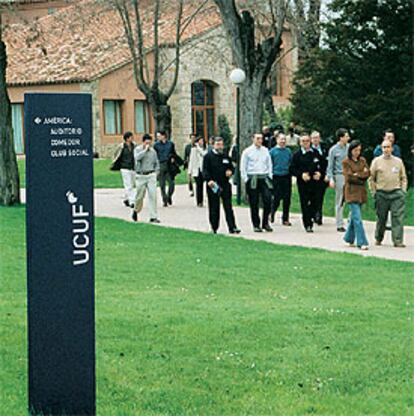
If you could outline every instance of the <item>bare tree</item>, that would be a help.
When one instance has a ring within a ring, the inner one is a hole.
[[[267,81],[273,65],[281,51],[282,41],[282,35],[286,21],[288,0],[267,0],[266,9],[263,14],[267,16],[267,20],[260,29],[260,33],[257,33],[254,12],[257,17],[257,10],[253,12],[253,7],[240,11],[235,0],[214,0],[220,11],[224,27],[231,45],[234,64],[244,70],[246,74],[246,80],[242,85],[240,90],[241,110],[240,118],[241,134],[241,149],[247,147],[250,143],[249,137],[253,133],[261,130],[262,124],[263,106],[266,90]]]
[[[180,68],[180,57],[183,35],[186,29],[194,18],[207,4],[207,0],[198,2],[188,17],[182,17],[185,5],[183,0],[165,2],[170,11],[175,5],[176,9],[174,42],[167,44],[163,43],[160,34],[160,26],[162,15],[161,0],[156,0],[144,6],[148,9],[152,9],[152,45],[146,45],[146,39],[150,38],[144,28],[145,21],[138,0],[113,0],[113,4],[121,18],[132,59],[134,75],[137,87],[145,96],[151,108],[157,130],[171,131],[171,110],[168,102],[176,87]],[[168,85],[162,85],[162,76],[165,72],[164,67],[173,68],[173,74]],[[165,65],[161,55],[166,49],[173,50],[173,58],[171,63]],[[152,60],[149,62],[150,56]]]
[[[294,7],[292,7],[290,15],[290,20],[292,28],[295,29],[295,36],[297,40],[298,48],[298,54],[299,62],[303,63],[309,55],[314,49],[319,47],[321,32],[320,20],[321,14],[321,0],[294,0]]]
[[[11,105],[7,89],[6,80],[7,58],[6,44],[3,40],[2,10],[0,8],[0,110],[0,199],[0,205],[11,205],[20,203],[20,187],[17,162],[13,138],[11,110]]]

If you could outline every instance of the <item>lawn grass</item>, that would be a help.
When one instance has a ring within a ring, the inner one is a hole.
[[[413,415],[413,370],[414,356],[412,264],[304,248],[280,246],[265,243],[120,221],[115,219],[96,218],[97,395],[98,415],[112,416],[223,415],[325,415],[329,416],[392,415]],[[25,242],[24,237],[24,207],[0,208],[0,363],[0,414],[10,416],[26,414],[27,391]]]

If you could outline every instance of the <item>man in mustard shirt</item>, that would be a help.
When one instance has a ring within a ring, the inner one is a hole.
[[[375,235],[376,245],[381,245],[385,234],[387,217],[389,210],[391,213],[391,222],[392,240],[395,247],[405,247],[403,240],[403,225],[405,210],[405,195],[407,191],[407,178],[405,168],[401,159],[392,155],[393,146],[390,140],[384,140],[381,146],[383,154],[373,160],[370,170],[371,174],[369,181],[370,188],[375,200],[377,219]]]

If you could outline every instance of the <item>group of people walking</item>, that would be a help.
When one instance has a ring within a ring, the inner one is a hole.
[[[167,138],[167,134],[163,131],[157,132],[157,140],[154,145],[152,136],[148,134],[144,134],[141,145],[136,145],[133,141],[133,136],[132,132],[126,132],[123,137],[124,141],[117,148],[111,166],[111,170],[120,170],[122,177],[125,192],[124,201],[125,206],[132,208],[132,219],[138,222],[138,215],[142,209],[145,196],[148,192],[148,198],[150,218],[150,223],[159,223],[157,208],[157,178],[159,182],[164,207],[168,207],[173,203],[172,199],[175,187],[175,177],[180,171],[179,167],[184,163],[176,152],[174,143]]]
[[[265,132],[252,135],[252,144],[243,151],[240,158],[240,179],[244,184],[248,198],[252,225],[255,232],[272,232],[278,208],[282,205],[281,222],[283,226],[292,226],[289,218],[292,192],[292,177],[295,177],[300,201],[303,225],[306,232],[313,233],[315,224],[323,226],[323,206],[326,189],[331,186],[335,191],[336,231],[344,233],[344,242],[366,251],[369,245],[362,222],[361,206],[367,202],[367,181],[374,197],[377,216],[375,244],[381,246],[387,226],[387,217],[391,216],[392,239],[395,247],[403,247],[403,225],[407,179],[400,149],[395,143],[395,134],[388,130],[384,133],[383,142],[374,149],[374,159],[370,167],[362,155],[362,144],[356,140],[351,141],[347,129],[339,128],[336,133],[337,143],[328,150],[322,146],[319,132],[301,133],[299,139],[299,149],[294,152],[287,146],[287,138],[283,131],[277,132],[270,141]],[[232,205],[232,181],[238,160],[231,158],[225,150],[224,141],[221,137],[210,138],[208,146],[203,139],[190,134],[190,143],[185,147],[184,160],[177,155],[174,144],[164,132],[157,133],[157,141],[153,144],[151,135],[144,135],[141,145],[137,146],[132,142],[132,132],[124,134],[124,143],[118,146],[111,169],[121,171],[125,192],[124,204],[133,208],[132,219],[137,222],[139,213],[142,209],[144,197],[148,193],[150,221],[158,224],[156,183],[158,176],[164,207],[171,206],[174,189],[174,179],[182,165],[187,170],[190,195],[195,196],[197,207],[203,207],[205,182],[206,186],[209,214],[209,220],[212,232],[217,233],[220,219],[220,202],[222,203],[229,232],[239,233]],[[343,210],[345,202],[349,207],[350,214],[347,228],[344,227]]]

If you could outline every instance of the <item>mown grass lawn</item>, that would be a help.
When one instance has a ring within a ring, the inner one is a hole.
[[[414,413],[413,382],[414,344],[413,319],[413,264],[310,249],[280,246],[265,243],[125,222],[113,219],[96,218],[97,395],[98,415],[108,416],[227,415],[356,415],[409,415]],[[24,415],[27,399],[26,302],[24,207],[0,208],[0,415]]]
[[[122,181],[119,172],[113,172],[109,170],[110,163],[110,159],[94,159],[94,176],[95,188],[122,188]],[[414,190],[410,189],[406,198],[406,209],[405,224],[414,226]],[[325,196],[324,211],[324,216],[335,216],[335,194],[332,189],[328,189]],[[363,218],[366,220],[376,221],[374,202],[370,194],[368,203],[363,206]],[[300,206],[299,197],[296,186],[293,186],[291,212],[297,213],[300,212]],[[18,160],[20,179],[22,186],[25,186],[25,169],[24,160]],[[176,179],[176,184],[183,184],[187,183],[186,171],[182,171]],[[346,206],[344,215],[348,215],[348,210]],[[281,213],[281,206],[279,209]]]

